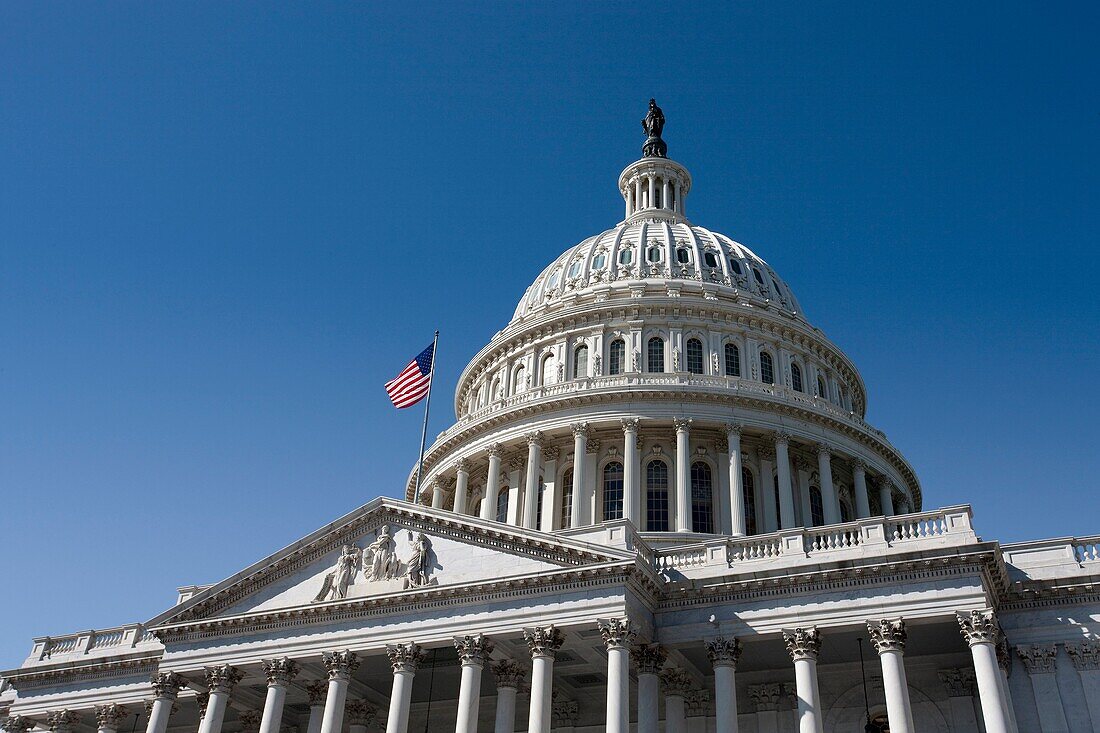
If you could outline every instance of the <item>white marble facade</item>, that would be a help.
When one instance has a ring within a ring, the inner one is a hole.
[[[25,663],[0,675],[0,720],[8,733],[47,729],[64,733],[407,733],[411,731],[621,733],[821,733],[871,731],[1100,732],[1100,536],[1001,545],[976,535],[968,505],[925,511],[918,477],[883,433],[865,422],[866,389],[855,367],[805,316],[791,290],[762,259],[731,239],[689,223],[684,210],[692,179],[684,167],[664,157],[644,157],[619,176],[626,219],[556,258],[525,293],[510,323],[472,359],[455,390],[456,423],[430,445],[420,492],[412,474],[399,499],[379,498],[213,586],[183,586],[175,604],[154,619],[109,629],[37,638]]]

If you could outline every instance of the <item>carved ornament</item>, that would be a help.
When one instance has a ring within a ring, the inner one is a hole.
[[[743,644],[737,639],[719,637],[706,642],[707,653],[713,667],[726,666],[735,667],[743,651]]]
[[[424,658],[425,654],[422,648],[414,642],[387,645],[387,651],[394,673],[415,673]]]
[[[667,657],[667,651],[660,644],[641,644],[634,647],[631,651],[631,657],[638,674],[660,674]]]
[[[523,636],[529,647],[533,657],[548,657],[553,658],[564,642],[564,638],[561,631],[553,625],[539,627],[531,627],[523,629]]]
[[[867,628],[873,646],[880,655],[885,652],[892,651],[904,652],[907,636],[906,626],[901,618],[894,620],[883,619],[876,622],[872,621],[867,621]]]
[[[788,651],[793,661],[806,660],[804,659],[816,660],[820,651],[821,641],[820,633],[816,626],[797,628],[783,631],[783,637]]]
[[[626,618],[605,618],[596,620],[607,650],[629,648],[636,636],[636,631],[630,621]]]
[[[453,641],[462,665],[470,665],[483,666],[486,660],[493,650],[495,646],[493,641],[482,634],[455,636]]]
[[[328,673],[330,680],[337,679],[348,679],[351,675],[360,665],[360,661],[356,653],[346,649],[341,651],[336,651],[324,652],[322,655],[322,662]]]

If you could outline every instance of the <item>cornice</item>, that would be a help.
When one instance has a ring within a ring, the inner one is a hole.
[[[1082,582],[1078,577],[1059,580],[1014,582],[1003,594],[1000,608],[1005,611],[1020,611],[1085,603],[1100,604],[1100,581],[1093,579]]]
[[[155,670],[162,656],[162,650],[126,658],[116,658],[79,664],[73,663],[43,669],[38,667],[0,672],[0,676],[7,680],[18,690],[32,689],[57,683],[59,681],[87,681],[107,679],[143,674]]]

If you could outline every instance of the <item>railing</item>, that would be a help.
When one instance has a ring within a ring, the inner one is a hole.
[[[32,651],[26,663],[46,663],[91,654],[108,654],[114,651],[122,651],[142,645],[160,643],[140,624],[132,624],[104,630],[91,630],[54,637],[41,637],[33,640]]]
[[[1074,543],[1074,555],[1079,563],[1100,562],[1100,535],[1081,539]]]
[[[1072,537],[1006,544],[1001,548],[1009,570],[1010,577],[1018,581],[1055,579],[1086,575],[1100,575],[1100,535],[1079,538]]]
[[[933,511],[890,517],[877,517],[823,527],[797,528],[761,535],[724,539],[725,554],[710,551],[713,541],[658,550],[654,551],[654,569],[660,573],[710,566],[720,569],[738,568],[744,566],[755,568],[769,563],[794,564],[846,558],[916,549],[920,546],[954,545],[977,541],[971,522],[971,508],[965,505]],[[1095,537],[1089,551],[1100,563],[1100,538]]]

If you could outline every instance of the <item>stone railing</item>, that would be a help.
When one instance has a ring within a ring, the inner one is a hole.
[[[92,630],[59,636],[38,637],[33,640],[32,652],[27,659],[24,666],[31,664],[43,664],[61,661],[68,661],[89,655],[98,656],[106,656],[124,653],[129,650],[141,646],[160,646],[160,642],[140,624],[130,624],[105,630]]]
[[[1077,576],[1100,575],[1100,535],[1079,538],[1073,537],[1006,544],[1001,547],[1012,580],[1047,580]]]
[[[654,555],[654,570],[667,575],[671,571],[683,572],[701,568],[722,572],[745,570],[754,572],[769,566],[854,559],[864,555],[880,555],[895,551],[910,551],[930,547],[960,545],[977,541],[971,522],[971,508],[963,505],[933,511],[888,517],[874,517],[846,523],[812,528],[795,528],[762,535],[735,537],[655,550]]]

